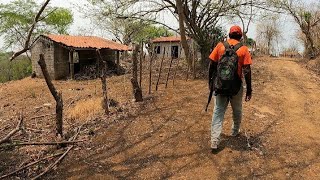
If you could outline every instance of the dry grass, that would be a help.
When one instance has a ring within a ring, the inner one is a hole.
[[[101,101],[102,101],[101,98],[92,98],[90,99],[84,100],[77,102],[75,106],[67,110],[66,114],[68,119],[76,120],[79,121],[83,121],[94,118],[95,117],[99,114],[103,112]]]

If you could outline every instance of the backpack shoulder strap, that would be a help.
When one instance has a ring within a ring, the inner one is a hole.
[[[233,48],[235,52],[239,50],[243,45],[243,44],[244,43],[240,42],[233,47]]]
[[[226,41],[224,41],[223,44],[225,48],[226,49],[230,49],[231,48],[230,44]]]

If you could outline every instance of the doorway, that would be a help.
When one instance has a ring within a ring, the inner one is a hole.
[[[178,46],[172,46],[171,49],[171,57],[175,59],[176,58],[178,58],[179,52],[178,53],[179,49]]]

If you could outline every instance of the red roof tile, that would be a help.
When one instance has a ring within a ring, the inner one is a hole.
[[[179,36],[171,36],[169,37],[160,37],[152,40],[153,43],[160,42],[179,42],[181,41],[181,37]],[[187,37],[187,39],[190,39],[190,37]]]
[[[66,46],[77,48],[83,48],[108,49],[126,51],[128,50],[128,46],[109,40],[107,40],[103,38],[92,36],[78,36],[60,35],[43,35],[46,37],[58,43],[60,43]]]

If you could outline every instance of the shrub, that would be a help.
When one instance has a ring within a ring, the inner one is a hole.
[[[32,67],[31,62],[26,56],[21,56],[15,60],[14,59],[11,63],[9,60],[11,53],[0,53],[0,83],[2,83],[13,80],[17,80],[22,79],[26,77],[31,75],[32,71]]]

